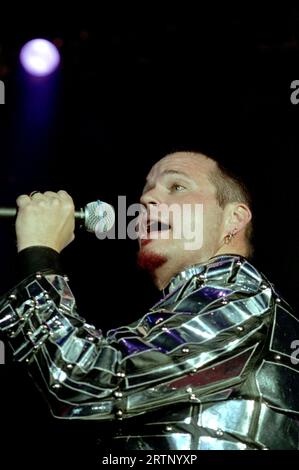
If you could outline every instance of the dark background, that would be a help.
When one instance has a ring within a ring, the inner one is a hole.
[[[299,7],[272,7],[240,8],[212,6],[208,8],[199,2],[194,10],[187,7],[154,10],[111,5],[110,9],[99,6],[97,10],[81,9],[51,20],[47,9],[36,17],[20,21],[24,12],[18,11],[19,21],[3,16],[0,34],[0,78],[6,86],[6,104],[0,107],[0,206],[13,206],[17,195],[36,191],[67,189],[78,207],[98,198],[116,205],[118,195],[126,195],[129,204],[137,201],[147,173],[153,163],[167,152],[180,149],[200,150],[215,157],[241,175],[251,190],[254,201],[255,243],[255,263],[271,280],[298,311],[297,279],[298,247],[298,203],[299,107],[291,104],[291,81],[299,79]],[[81,314],[105,330],[135,319],[148,308],[159,295],[135,265],[137,245],[129,240],[98,240],[90,234],[79,232],[75,241],[63,254],[63,261],[77,299]],[[38,446],[46,459],[51,459],[55,453],[63,458],[76,449],[86,450],[103,431],[97,423],[56,423],[49,415],[42,399],[20,366],[10,364],[7,351],[7,364],[0,367],[1,416],[3,433],[1,453],[27,462],[34,448]],[[62,61],[59,71],[47,79],[30,79],[21,69],[18,62],[19,50],[26,41],[41,36],[59,45]],[[0,220],[1,295],[14,285],[16,259],[13,223]],[[16,442],[19,449],[18,455],[14,452]]]

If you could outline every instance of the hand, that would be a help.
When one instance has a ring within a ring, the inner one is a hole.
[[[17,200],[18,212],[16,224],[17,247],[19,251],[28,247],[37,245],[49,247],[59,252],[75,239],[74,234],[75,221],[74,214],[75,210],[73,201],[70,195],[66,192],[61,190],[56,193],[49,191],[43,193],[36,193],[31,197],[24,195],[19,196]]]

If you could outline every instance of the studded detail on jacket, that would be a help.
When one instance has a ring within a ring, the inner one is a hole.
[[[299,433],[299,361],[296,357],[294,345],[299,338],[299,323],[286,302],[279,297],[271,283],[244,258],[236,255],[225,255],[212,258],[207,262],[190,267],[173,279],[164,298],[139,320],[132,324],[109,331],[105,336],[77,314],[75,300],[65,277],[52,273],[39,273],[25,280],[0,300],[0,329],[7,337],[17,361],[26,361],[31,375],[43,390],[54,416],[67,419],[106,420],[110,435],[101,436],[105,448],[166,450],[171,449],[298,449]],[[120,300],[119,308],[123,310],[131,307]]]

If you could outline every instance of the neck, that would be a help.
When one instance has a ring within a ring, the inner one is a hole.
[[[219,249],[215,252],[214,256],[225,254],[233,254],[240,255],[246,257],[248,254],[248,250],[246,244],[242,241],[240,241],[236,239],[229,243],[230,244],[225,244],[221,245]]]
[[[166,265],[156,269],[152,276],[155,286],[161,291],[166,288],[173,276],[179,272],[185,268],[179,269],[175,272],[174,271],[174,270],[167,266],[167,263],[164,264]]]
[[[176,259],[175,265],[171,259],[170,259],[162,265],[156,269],[153,273],[153,280],[156,286],[160,290],[165,289],[173,277],[190,266],[197,264],[202,263],[206,261],[213,256],[213,253],[207,254],[205,255],[199,251],[190,253],[190,255],[186,261],[186,259],[179,264]]]

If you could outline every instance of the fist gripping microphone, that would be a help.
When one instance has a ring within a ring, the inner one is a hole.
[[[115,222],[115,212],[113,207],[109,204],[99,200],[92,202],[88,203],[85,207],[80,209],[79,211],[75,211],[75,218],[79,223],[83,227],[89,232],[96,234],[108,232],[113,226]],[[10,219],[15,217],[17,213],[17,208],[3,208],[3,206],[0,210],[0,219]]]

